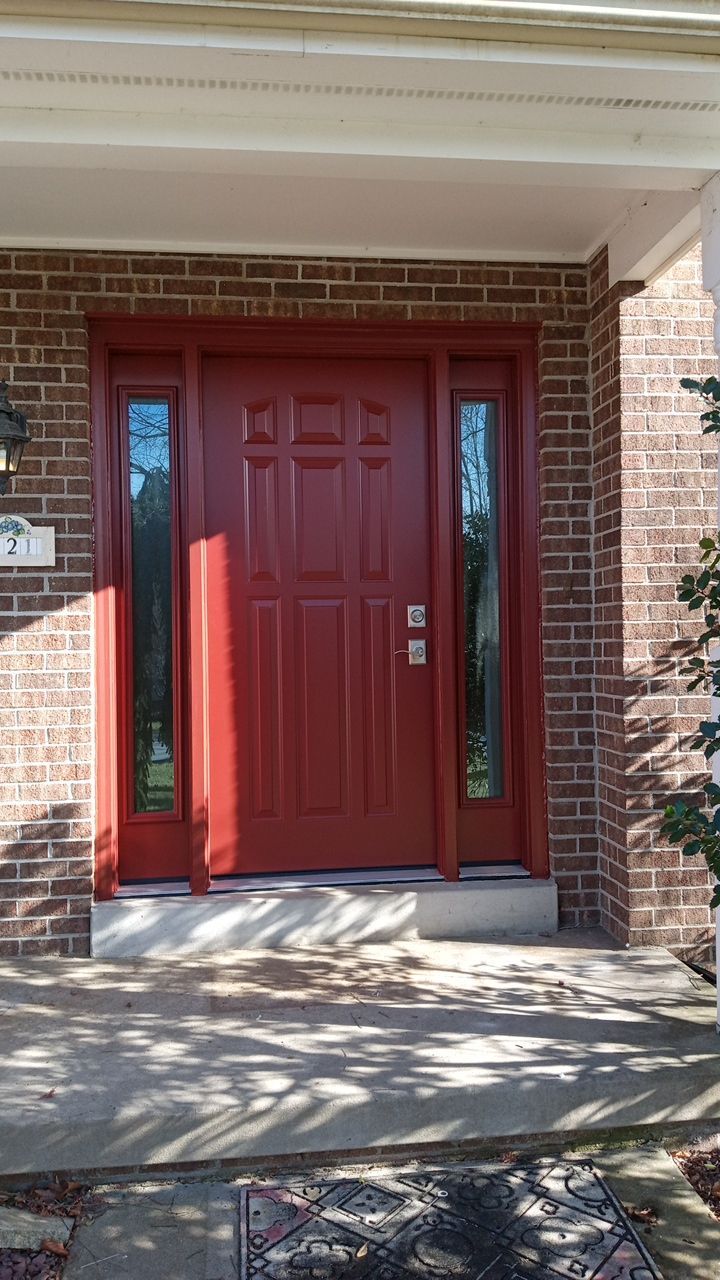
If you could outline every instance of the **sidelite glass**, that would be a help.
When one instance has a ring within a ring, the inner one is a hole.
[[[460,402],[460,440],[465,646],[465,751],[466,763],[465,794],[469,801],[503,796],[503,766],[499,574],[498,453],[497,403],[463,398]]]
[[[173,700],[172,535],[170,413],[169,400],[158,397],[131,397],[128,403],[128,418],[132,569],[133,687],[134,727],[133,759],[134,769],[134,807],[136,813],[173,811],[175,807],[174,717]]]

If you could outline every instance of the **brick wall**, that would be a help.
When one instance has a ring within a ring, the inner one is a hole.
[[[540,545],[549,841],[551,868],[558,882],[561,926],[591,925],[598,922],[598,894],[593,671],[592,492],[590,478],[590,426],[588,396],[588,310],[578,302],[569,314],[561,318],[556,299],[554,315],[545,317],[539,343]],[[577,270],[572,277],[587,297],[587,272]]]
[[[593,667],[594,550],[601,557],[598,593],[603,638],[598,641],[602,716],[614,717],[603,728],[603,836],[605,917],[620,932],[628,923],[619,905],[610,912],[610,883],[621,882],[628,802],[619,788],[640,735],[630,742],[629,692],[624,692],[623,613],[631,578],[617,569],[625,552],[613,528],[629,529],[629,504],[617,498],[625,483],[609,475],[623,460],[621,442],[610,443],[621,398],[617,349],[602,357],[610,372],[596,373],[594,433],[588,414],[588,274],[585,267],[285,259],[17,251],[0,254],[0,369],[10,373],[13,400],[29,417],[34,437],[7,509],[56,526],[58,558],[55,571],[35,574],[0,571],[0,759],[0,954],[86,953],[91,889],[93,818],[93,717],[90,447],[86,313],[115,312],[143,315],[257,315],[509,321],[539,321],[541,543],[550,847],[565,923],[592,923],[598,913],[598,848]],[[674,550],[660,580],[652,556],[637,568],[645,574],[641,608],[673,610]],[[618,300],[602,301],[595,264],[595,355],[609,345],[599,316],[620,321]],[[656,877],[678,866],[660,852],[653,872],[641,863],[632,875]],[[664,657],[654,650],[646,687],[655,699]],[[651,840],[648,809],[633,814],[633,830]],[[593,543],[593,477],[599,489],[601,510]],[[666,312],[658,339],[673,337],[673,316]],[[674,741],[672,777],[686,767]],[[697,325],[710,327],[706,312],[694,301]],[[651,643],[661,648],[667,637],[653,624]],[[670,467],[683,494],[696,492]],[[648,754],[646,735],[643,757],[654,774],[656,756]],[[683,459],[694,476],[697,450]],[[673,636],[679,638],[683,627],[676,613]],[[657,414],[648,405],[643,412],[654,424]],[[649,372],[643,389],[655,395]]]
[[[85,952],[87,945],[93,803],[91,628],[90,457],[86,312],[118,312],[145,315],[257,315],[519,321],[544,321],[541,348],[541,438],[551,846],[569,921],[592,919],[595,897],[594,792],[591,705],[591,594],[588,586],[589,548],[588,426],[586,396],[587,281],[585,268],[368,261],[270,260],[188,256],[17,252],[0,256],[0,366],[10,372],[13,400],[28,414],[34,434],[9,509],[57,527],[58,563],[52,574],[3,574],[0,600],[2,715],[2,953]]]
[[[699,251],[693,252],[650,288],[626,283],[608,291],[606,253],[598,255],[590,269],[593,435],[596,686],[601,917],[603,925],[625,942],[687,948],[702,942],[709,931],[709,878],[703,864],[692,865],[658,839],[662,810],[668,799],[696,788],[704,770],[703,757],[685,750],[706,705],[702,696],[688,696],[685,679],[677,677],[677,662],[699,630],[676,599],[675,583],[696,561],[696,546],[705,529],[716,527],[717,442],[701,435],[697,402],[678,388],[683,374],[706,376],[717,367],[712,340],[712,302],[702,289]]]

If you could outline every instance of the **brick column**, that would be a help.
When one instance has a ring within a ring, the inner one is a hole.
[[[591,351],[593,426],[596,717],[601,913],[603,925],[622,941],[637,945],[658,944],[685,951],[705,944],[709,935],[708,878],[704,864],[690,865],[676,849],[667,848],[659,835],[663,808],[672,797],[696,792],[704,773],[704,760],[686,749],[704,709],[704,699],[687,695],[685,678],[677,675],[678,660],[692,646],[698,626],[676,599],[676,581],[696,563],[698,539],[716,523],[716,446],[701,431],[696,401],[678,386],[682,375],[705,376],[714,369],[710,302],[701,285],[699,251],[683,259],[651,286],[626,282],[608,290],[605,254],[599,254],[591,268]]]
[[[715,308],[714,323],[714,344],[716,355],[720,360],[720,174],[717,174],[704,188],[702,194],[702,244],[703,284],[712,296]],[[717,911],[715,920],[716,962],[720,970],[720,911]],[[720,1035],[720,985],[717,996],[717,1030]],[[714,757],[714,775],[717,782],[720,769],[720,757]],[[720,527],[720,515],[718,515],[718,527]]]

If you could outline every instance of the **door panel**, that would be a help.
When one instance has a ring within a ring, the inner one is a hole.
[[[214,876],[358,867],[430,865],[435,861],[432,653],[426,666],[408,664],[407,605],[421,602],[431,608],[426,366],[417,360],[250,358],[212,354],[202,360],[202,420],[205,466],[204,491],[207,549],[209,712],[209,814],[211,871]],[[411,632],[414,639],[430,637],[429,629]]]

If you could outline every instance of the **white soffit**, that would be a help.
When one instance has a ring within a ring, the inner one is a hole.
[[[577,261],[611,239],[617,271],[650,270],[659,253],[671,256],[697,216],[698,192],[717,169],[720,155],[720,76],[716,58],[457,40],[385,39],[314,32],[185,29],[169,37],[167,28],[134,27],[129,24],[77,28],[72,40],[29,20],[0,19],[0,158],[5,174],[0,196],[0,241],[17,246],[63,244],[196,250],[375,254]]]
[[[181,251],[353,255],[480,260],[583,261],[589,247],[588,234],[600,240],[604,227],[622,213],[632,193],[610,190],[444,183],[327,177],[321,179],[269,174],[192,173],[153,169],[139,171],[59,168],[4,168],[0,208],[1,242],[15,247],[40,246],[164,249]]]

